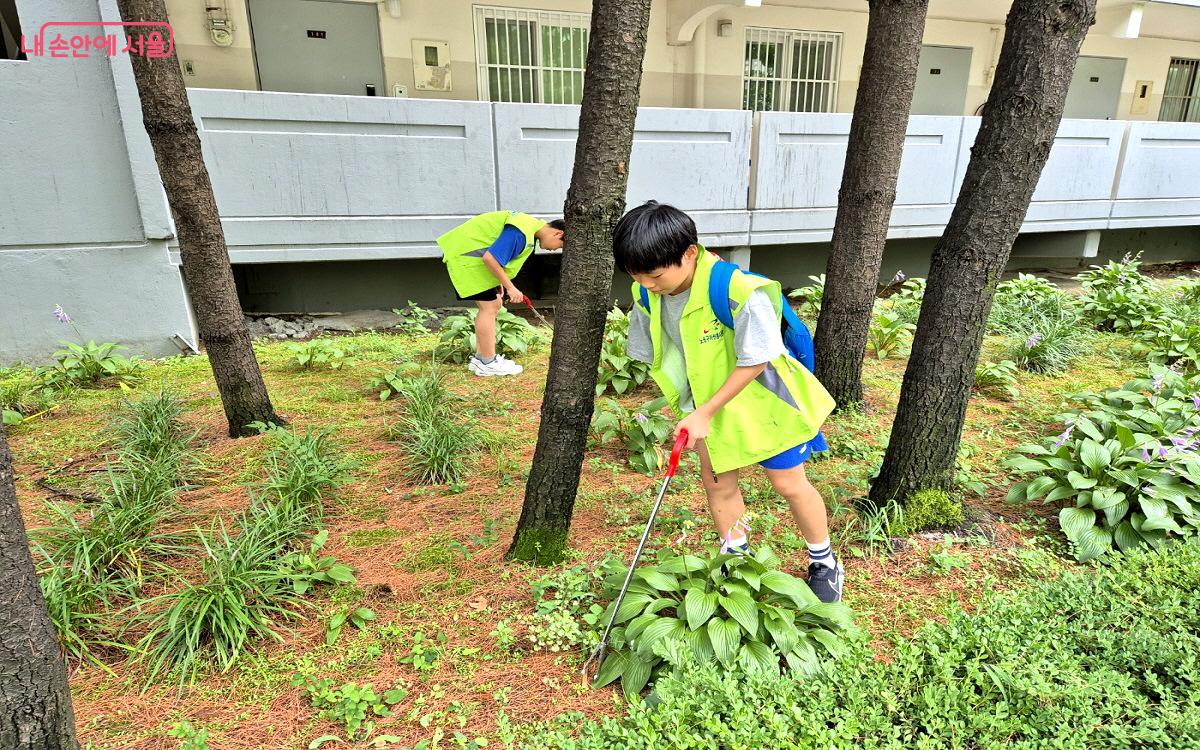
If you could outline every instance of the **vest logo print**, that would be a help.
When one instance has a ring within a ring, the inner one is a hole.
[[[724,336],[723,325],[715,318],[711,321],[702,327],[699,343],[703,344],[722,340]]]

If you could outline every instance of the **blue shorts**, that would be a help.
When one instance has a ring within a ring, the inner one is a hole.
[[[827,450],[828,446],[823,434],[819,433],[813,439],[780,453],[759,463],[763,468],[775,470],[791,469],[801,465],[815,452]]]

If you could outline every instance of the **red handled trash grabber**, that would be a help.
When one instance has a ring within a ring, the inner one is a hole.
[[[608,644],[608,640],[618,612],[624,599],[664,498],[668,486],[678,467],[682,452],[688,440],[688,430],[682,430],[676,440],[670,456],[666,475],[660,488],[644,531],[638,544],[620,591],[613,605],[612,612],[600,641],[583,666],[582,673],[585,685],[594,680],[592,666],[594,662],[594,673],[598,674],[603,662]]]
[[[552,327],[548,320],[534,307],[528,296],[523,296],[524,303],[529,309],[538,319],[542,324],[548,327]]]

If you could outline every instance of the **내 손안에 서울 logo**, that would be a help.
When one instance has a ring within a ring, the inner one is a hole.
[[[89,57],[92,50],[107,57],[128,53],[151,58],[166,58],[174,52],[173,29],[167,22],[73,21],[48,21],[41,26],[37,34],[31,40],[22,34],[20,51],[30,57],[75,58]],[[119,38],[120,29],[110,27],[122,27],[127,33],[124,40]]]

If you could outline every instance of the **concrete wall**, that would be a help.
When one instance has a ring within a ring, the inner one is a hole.
[[[76,339],[75,332],[52,318],[53,305],[60,304],[72,315],[83,337],[122,343],[138,354],[165,354],[177,351],[169,338],[176,333],[194,341],[178,269],[169,263],[165,238],[171,234],[170,221],[150,146],[142,124],[128,56],[96,57],[69,59],[34,57],[27,61],[0,61],[0,86],[5,114],[0,119],[0,168],[8,186],[0,211],[0,364],[19,359],[42,360],[58,348],[59,339]],[[28,36],[48,20],[96,20],[118,18],[114,1],[87,2],[47,1],[18,3],[18,11]]]
[[[837,112],[851,112],[859,76],[867,26],[867,4],[861,0],[795,0],[752,8],[727,1],[700,25],[697,44],[669,40],[671,21],[710,4],[686,0],[656,0],[652,7],[642,86],[642,106],[668,107],[741,108],[745,27],[750,26],[842,33],[841,70]],[[401,0],[402,17],[392,18],[379,1],[380,29],[388,96],[394,84],[405,84],[413,98],[475,100],[478,94],[472,0]],[[1141,38],[1121,39],[1130,4],[1120,3],[1102,7],[1081,54],[1127,59],[1117,118],[1131,120],[1157,120],[1170,57],[1200,57],[1200,9],[1154,2],[1147,8]],[[167,8],[177,36],[181,61],[191,61],[194,74],[186,80],[193,87],[257,89],[257,80],[245,0],[223,0],[235,27],[233,46],[221,49],[209,41],[203,5],[185,0],[167,0]],[[1000,46],[1008,3],[989,0],[932,0],[924,36],[925,44],[972,48],[972,60],[964,113],[973,116],[986,99]],[[416,91],[413,87],[411,42],[415,38],[447,41],[450,47],[453,90],[448,92]],[[534,2],[498,2],[489,5],[587,13],[592,5],[586,0],[538,0]],[[1131,112],[1137,81],[1152,81],[1153,91],[1146,112]],[[723,19],[733,22],[732,35],[717,37],[717,21]],[[693,80],[702,75],[698,93]]]

